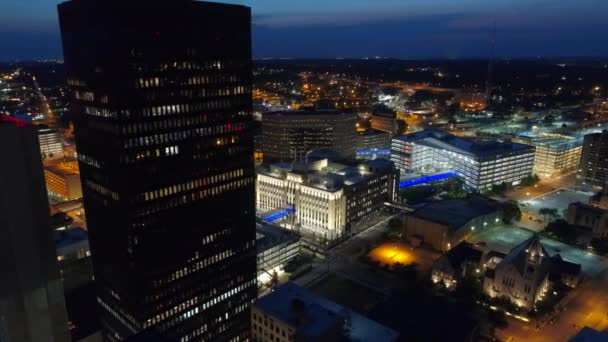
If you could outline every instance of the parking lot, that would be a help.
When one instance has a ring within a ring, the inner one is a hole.
[[[504,253],[508,253],[511,249],[532,236],[533,232],[513,225],[501,225],[480,232],[471,237],[471,242],[485,242],[485,249],[490,250],[495,250]],[[592,276],[596,275],[602,271],[608,266],[605,259],[576,247],[570,246],[552,239],[542,238],[541,241],[550,255],[560,254],[564,260],[575,263],[581,264],[583,272],[588,275]]]
[[[567,210],[569,204],[575,202],[579,202],[587,203],[590,197],[594,193],[565,189],[558,189],[533,198],[524,200],[520,202],[527,213],[538,214],[538,211],[542,208],[556,208],[558,215],[563,216],[564,211]]]

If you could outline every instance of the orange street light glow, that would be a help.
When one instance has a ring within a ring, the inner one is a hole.
[[[416,260],[414,254],[410,251],[408,247],[404,245],[396,243],[385,243],[370,251],[368,255],[371,259],[375,260],[384,264],[390,265],[399,264],[407,265],[412,263]]]

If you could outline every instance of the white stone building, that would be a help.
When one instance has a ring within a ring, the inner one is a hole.
[[[345,234],[351,225],[381,210],[385,202],[394,200],[398,184],[398,172],[389,160],[375,160],[356,166],[351,166],[332,162],[327,159],[312,160],[306,164],[290,163],[279,163],[263,166],[258,171],[256,185],[257,212],[263,217],[268,213],[291,207],[295,208],[295,214],[289,218],[288,225],[306,234],[330,240],[338,238]]]

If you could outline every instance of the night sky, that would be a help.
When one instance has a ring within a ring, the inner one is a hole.
[[[494,20],[497,28],[496,55],[511,57],[556,56],[608,56],[608,0],[603,0],[234,0],[229,2],[252,6],[253,20],[254,58],[303,57],[349,57],[446,58],[488,57]],[[0,60],[17,59],[56,58],[62,55],[59,37],[55,0],[2,0],[0,7]]]

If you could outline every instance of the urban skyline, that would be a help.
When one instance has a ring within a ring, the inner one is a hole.
[[[585,342],[608,341],[608,61],[603,37],[594,33],[605,26],[602,16],[608,4],[598,1],[494,0],[422,1],[314,0],[303,2],[236,0],[223,3],[187,0],[68,0],[56,6],[55,0],[35,0],[31,3],[11,3],[0,15],[0,28],[62,36],[56,59],[46,56],[56,40],[29,41],[16,32],[2,50],[15,55],[26,45],[42,57],[0,63],[0,148],[3,152],[0,182],[0,341],[7,342],[70,342],[140,342],[475,341]],[[558,51],[553,57],[527,56],[537,51]]]
[[[251,6],[253,11],[253,58],[360,58],[377,56],[408,59],[423,58],[485,58],[489,55],[494,21],[497,28],[496,56],[509,57],[537,57],[608,56],[608,42],[605,36],[597,33],[608,29],[602,15],[608,10],[608,4],[599,0],[569,1],[508,1],[502,0],[486,1],[470,0],[429,2],[423,1],[398,2],[389,0],[379,1],[349,1],[346,7],[344,1],[308,1],[304,3],[292,2],[244,0],[231,2]],[[8,3],[0,18],[0,43],[7,47],[0,56],[0,60],[52,59],[62,57],[57,20],[54,9],[59,0],[37,0],[24,4]],[[283,41],[279,47],[275,41]]]

